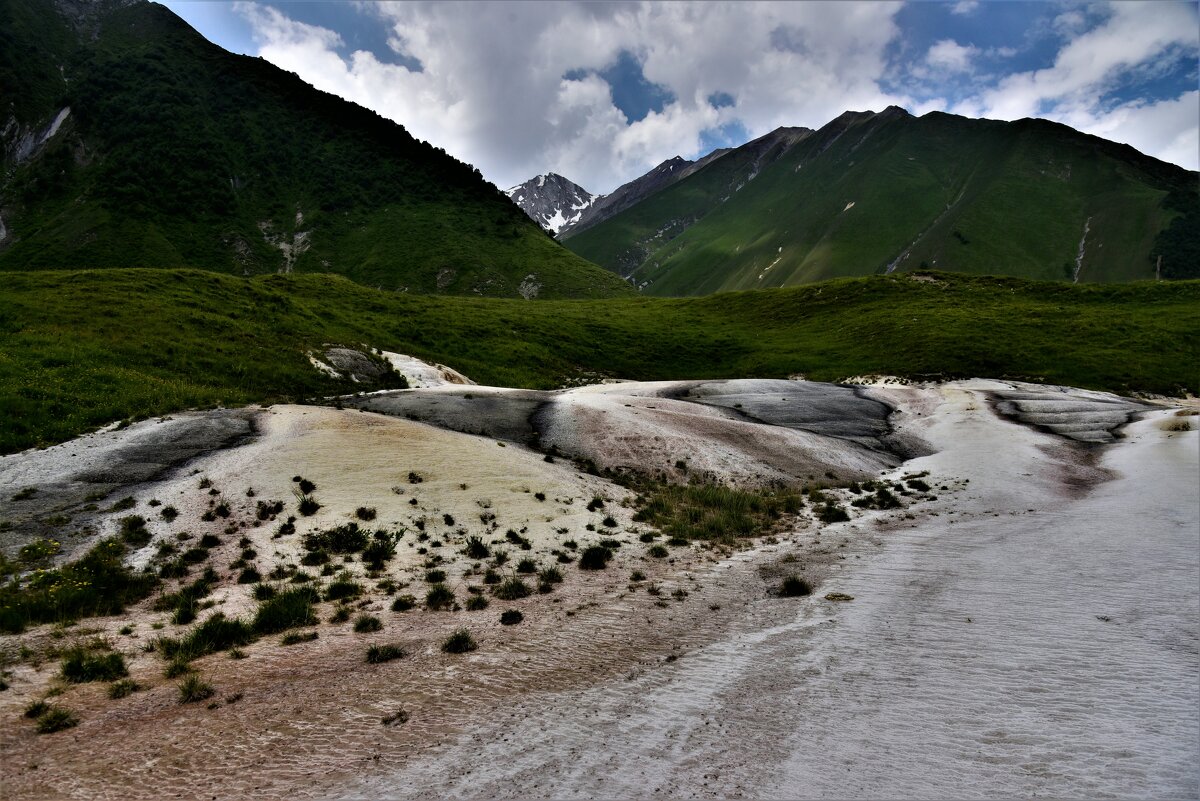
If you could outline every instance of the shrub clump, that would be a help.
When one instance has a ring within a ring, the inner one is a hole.
[[[496,586],[493,590],[493,594],[498,598],[502,600],[516,600],[527,597],[532,594],[532,590],[520,578],[513,576]]]
[[[438,610],[450,608],[455,602],[455,593],[447,585],[440,583],[436,583],[427,592],[425,601],[427,609],[434,610]]]
[[[377,531],[370,542],[362,551],[362,560],[370,570],[382,570],[385,563],[393,558],[396,550],[393,536],[385,532]]]
[[[441,650],[446,653],[459,654],[476,650],[478,646],[475,640],[467,629],[458,629],[449,636],[441,645]]]
[[[366,662],[370,664],[378,664],[402,658],[406,655],[404,651],[400,646],[391,644],[371,646],[367,649]]]
[[[124,612],[126,605],[142,600],[150,594],[158,584],[157,576],[132,571],[122,563],[127,546],[119,540],[109,539],[98,544],[81,559],[57,569],[38,572],[24,578],[10,580],[0,586],[0,632],[10,634],[20,633],[29,625],[94,616],[116,615]]]
[[[43,713],[37,716],[36,730],[40,734],[48,734],[74,727],[79,723],[78,717],[70,710],[59,707],[48,707]]]
[[[296,496],[298,504],[297,508],[300,514],[304,516],[310,516],[314,514],[321,508],[321,504],[311,495],[306,493],[298,492]]]
[[[465,555],[472,559],[484,559],[490,557],[490,550],[480,537],[476,536],[469,536],[466,541],[466,545],[464,551]]]
[[[314,641],[319,637],[318,633],[314,631],[308,632],[292,632],[284,635],[281,639],[281,645],[288,646]]]
[[[180,703],[193,703],[205,700],[211,697],[216,693],[212,685],[203,680],[198,674],[189,672],[179,684]]]
[[[768,533],[785,514],[795,514],[804,504],[799,495],[787,492],[757,491],[742,491],[714,484],[662,485],[647,486],[639,500],[640,507],[633,520],[653,525],[670,538],[710,540],[731,544],[739,537],[749,537]]]
[[[613,552],[608,548],[598,545],[593,545],[586,548],[581,552],[579,563],[580,569],[587,570],[601,570],[606,568],[608,561],[613,557]]]
[[[329,584],[325,591],[324,600],[328,601],[339,600],[358,597],[363,592],[363,586],[346,575],[339,577]]]
[[[470,611],[480,611],[486,609],[489,605],[489,601],[485,596],[478,594],[473,594],[465,603],[465,608]]]
[[[792,575],[785,578],[782,582],[777,593],[782,597],[800,597],[810,595],[812,591],[811,585],[803,578],[797,575]]]
[[[399,612],[403,612],[408,611],[414,608],[416,604],[416,600],[414,596],[406,594],[396,597],[393,601],[391,607],[392,611]]]
[[[524,618],[523,614],[517,610],[507,610],[501,613],[499,621],[502,625],[515,625],[521,623]]]
[[[287,629],[311,625],[317,621],[312,608],[317,599],[315,590],[305,586],[298,586],[282,591],[270,599],[260,604],[252,625],[255,632],[268,634],[281,632]]]
[[[367,532],[361,529],[356,522],[351,522],[321,531],[310,532],[304,536],[303,545],[307,551],[326,551],[331,553],[342,554],[352,553],[360,551],[367,547],[369,541]]]
[[[359,616],[355,621],[353,628],[354,632],[359,633],[368,633],[380,631],[383,627],[381,620],[377,617],[365,614]]]
[[[828,524],[847,521],[851,519],[847,513],[843,508],[832,502],[826,502],[817,509],[817,515],[821,522]]]
[[[122,679],[111,684],[108,689],[108,697],[115,700],[126,697],[142,689],[138,683],[129,679]]]
[[[149,543],[151,539],[151,534],[146,528],[146,519],[139,515],[133,515],[122,518],[120,522],[120,535],[123,540],[133,547],[140,548]]]
[[[178,660],[185,663],[205,655],[248,644],[254,640],[255,633],[251,626],[239,619],[227,618],[222,612],[217,612],[194,629],[181,640],[161,638],[157,641],[157,647],[161,655],[168,659]]]
[[[112,681],[127,676],[128,672],[122,655],[118,653],[94,654],[81,647],[75,647],[67,652],[62,663],[62,677],[70,683],[83,683],[97,681]]]

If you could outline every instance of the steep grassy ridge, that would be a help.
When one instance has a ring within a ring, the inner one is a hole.
[[[445,363],[486,384],[542,388],[606,376],[640,379],[806,376],[827,381],[870,372],[912,376],[1012,376],[1092,388],[1161,392],[1200,391],[1195,365],[1200,346],[1200,282],[1076,286],[939,273],[933,282],[905,276],[846,279],[790,289],[674,300],[637,297],[599,301],[514,301],[406,295],[370,289],[333,275],[301,275],[242,278],[198,271],[111,270],[101,271],[9,273],[0,300],[0,452],[56,442],[111,421],[198,406],[313,397],[354,388],[334,383],[311,367],[304,353],[325,344],[368,345]]]
[[[634,280],[650,295],[693,295],[725,290],[787,286],[838,277],[932,268],[978,274],[1006,274],[1042,280],[1074,280],[1104,282],[1154,278],[1158,255],[1163,255],[1164,277],[1196,277],[1193,256],[1200,241],[1200,213],[1195,174],[1139,154],[1132,149],[1041,120],[999,122],[932,113],[916,119],[893,107],[879,114],[849,112],[801,141],[738,190],[730,192],[727,172],[738,169],[739,151],[727,154],[671,187],[566,242],[577,253]]]
[[[557,245],[475,170],[370,111],[317,90],[263,60],[233,55],[207,42],[166,8],[148,3],[0,0],[0,96],[20,101],[0,111],[5,172],[0,177],[0,210],[9,234],[0,244],[0,270],[57,269],[65,267],[194,267],[238,274],[290,271],[335,272],[369,285],[399,290],[518,297],[602,297],[630,292],[628,285]],[[69,109],[56,133],[32,151],[20,143],[38,140],[64,109]]]

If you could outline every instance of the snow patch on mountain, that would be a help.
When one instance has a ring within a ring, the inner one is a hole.
[[[564,228],[579,220],[583,212],[602,196],[593,195],[564,177],[554,173],[546,173],[504,191],[506,195],[531,218],[545,229],[556,234]]]

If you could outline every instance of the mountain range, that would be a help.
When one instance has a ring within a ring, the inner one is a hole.
[[[779,287],[840,277],[933,269],[1077,282],[1200,277],[1200,209],[1196,174],[1131,149],[1042,119],[996,122],[933,112],[918,118],[895,106],[880,112],[847,112],[820,129],[781,128],[740,147],[718,150],[695,162],[673,158],[600,200],[593,201],[574,223],[562,227],[558,238],[576,253],[630,280],[648,295],[695,295],[728,290]]]
[[[793,285],[833,278],[932,269],[1076,282],[1104,282],[1200,276],[1200,205],[1196,174],[1047,120],[982,121],[935,112],[917,118],[894,106],[879,112],[847,112],[817,130],[783,127],[738,147],[719,149],[693,161],[676,156],[606,195],[594,195],[558,174],[544,174],[503,193],[472,168],[373,112],[324,92],[259,58],[234,55],[208,42],[165,7],[142,0],[0,0],[0,270],[132,267],[192,267],[246,276],[278,272],[327,272],[390,291],[520,298],[600,298],[626,294],[687,295]]]
[[[367,109],[320,91],[262,59],[234,55],[208,42],[164,6],[137,0],[0,0],[0,270],[126,267],[197,267],[242,275],[276,272],[333,272],[388,290],[510,297],[603,297],[631,292],[627,283],[568,251],[543,232],[474,169]]]

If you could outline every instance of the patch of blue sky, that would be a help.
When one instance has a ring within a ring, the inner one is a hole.
[[[1153,64],[1125,71],[1113,77],[1112,81],[1097,101],[1100,108],[1107,109],[1137,101],[1150,101],[1177,98],[1187,92],[1196,90],[1200,77],[1200,71],[1195,50],[1190,53],[1178,51],[1158,60]]]
[[[232,3],[221,0],[160,0],[164,5],[181,18],[208,40],[231,52],[246,55],[257,54],[258,47],[253,37],[253,30],[248,20],[236,11]]]
[[[625,116],[630,124],[644,119],[651,112],[661,112],[666,105],[675,99],[673,93],[661,86],[648,81],[644,75],[641,64],[631,52],[622,49],[614,62],[601,70],[572,69],[563,74],[564,80],[580,80],[589,75],[595,74],[609,84],[613,103]]]
[[[729,107],[735,105],[736,101],[734,97],[728,93],[724,92],[716,92],[708,96],[707,100],[709,104],[715,108]]]
[[[900,32],[884,52],[888,67],[879,84],[883,91],[915,95],[920,99],[939,95],[953,101],[979,87],[982,77],[997,80],[1006,75],[1051,67],[1064,40],[1054,22],[1057,17],[1074,9],[1071,5],[1018,1],[1011,2],[981,2],[966,14],[953,14],[954,3],[908,2],[894,17]],[[930,48],[946,39],[964,47],[973,48],[972,59],[974,78],[951,75],[938,70],[928,85],[913,81],[912,69],[923,66]],[[1093,27],[1099,20],[1094,12],[1078,11],[1083,27]]]
[[[293,0],[267,3],[291,20],[334,31],[342,41],[335,51],[345,59],[356,51],[371,52],[380,62],[399,65],[418,72],[424,70],[419,60],[406,54],[396,52],[389,44],[390,28],[380,17],[369,9],[348,3],[334,2],[297,2]],[[250,55],[258,53],[258,44],[253,37],[253,27],[246,15],[239,11],[236,4],[225,0],[162,0],[163,4],[187,22],[208,40],[232,52]]]
[[[737,147],[749,141],[751,135],[740,120],[734,120],[719,127],[706,129],[700,132],[700,148],[695,156],[702,156],[720,148]]]
[[[336,50],[341,57],[347,58],[356,51],[365,51],[374,55],[377,60],[383,63],[401,65],[414,72],[423,72],[423,66],[419,60],[407,54],[396,52],[388,42],[393,30],[378,15],[356,4],[332,2],[313,2],[283,0],[270,4],[288,17],[295,21],[332,30],[338,33],[342,43]]]

